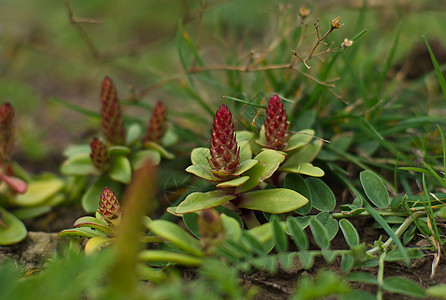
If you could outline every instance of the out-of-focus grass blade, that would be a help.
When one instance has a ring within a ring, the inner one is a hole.
[[[60,104],[68,108],[78,112],[84,115],[95,118],[100,119],[100,114],[94,111],[86,109],[82,107],[75,104],[73,104],[64,100],[59,99],[55,98],[50,98],[50,101]]]
[[[399,39],[401,26],[401,22],[398,27],[396,35],[390,52],[385,63],[384,68],[379,77],[378,84],[375,97],[378,99],[381,92],[382,87],[387,74],[390,67],[395,54]]]
[[[425,36],[423,34],[423,38],[430,54],[431,59],[435,69],[443,94],[445,101],[446,99],[446,83],[441,71],[441,70],[436,59],[432,50]]]

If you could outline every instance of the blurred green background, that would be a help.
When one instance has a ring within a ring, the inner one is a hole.
[[[268,0],[198,1],[167,0],[163,1],[83,0],[60,1],[0,0],[0,102],[12,102],[16,110],[18,128],[16,159],[41,160],[46,157],[57,157],[69,143],[84,139],[99,122],[70,109],[51,99],[58,99],[98,112],[100,85],[104,76],[109,76],[116,82],[121,99],[128,99],[147,88],[167,80],[144,95],[143,102],[151,105],[160,99],[165,100],[172,111],[172,118],[186,117],[185,126],[198,126],[187,113],[207,119],[211,119],[204,109],[191,100],[191,94],[184,91],[185,76],[178,53],[178,31],[181,24],[207,65],[226,64],[243,66],[247,61],[251,50],[267,54],[272,41],[281,36],[286,37],[285,29],[299,25],[297,14],[301,6],[307,6],[312,11],[307,20],[308,47],[314,44],[314,29],[311,23],[319,18],[322,31],[326,30],[332,18],[339,16],[345,25],[331,35],[330,40],[339,44],[346,37],[350,38],[366,28],[367,32],[355,46],[354,65],[358,73],[365,76],[381,68],[395,38],[398,26],[402,27],[394,59],[395,69],[402,65],[415,45],[423,44],[422,35],[439,42],[438,54],[445,52],[441,45],[444,40],[444,21],[446,17],[446,5],[441,1],[275,1]],[[197,87],[203,100],[215,109],[223,100],[222,95],[238,96],[220,79],[220,87],[214,83],[212,89]],[[345,99],[358,96],[349,94],[353,79],[349,74],[336,74],[338,78],[336,92]],[[244,85],[251,95],[276,92],[269,86],[263,87],[257,78],[252,78],[253,85]],[[310,60],[311,69],[305,71],[317,79],[325,57]],[[131,112],[145,119],[149,118],[146,110]],[[69,6],[75,20],[81,23],[70,23]],[[209,132],[209,126],[204,126],[194,131]],[[248,80],[252,74],[241,74]],[[387,75],[396,76],[396,71]],[[426,90],[422,82],[421,91]]]

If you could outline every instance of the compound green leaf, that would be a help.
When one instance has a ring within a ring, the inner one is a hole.
[[[308,186],[310,190],[312,202],[313,207],[321,211],[331,211],[335,208],[336,202],[335,196],[328,186],[321,180],[317,178],[310,177],[304,180]]]
[[[351,248],[359,245],[359,237],[358,233],[355,228],[349,220],[345,219],[341,219],[339,222],[339,225],[347,243]]]
[[[388,207],[390,203],[389,195],[385,186],[380,178],[376,174],[369,170],[365,170],[360,173],[360,180],[363,188],[367,196],[372,203],[378,207],[383,209]]]
[[[426,295],[425,290],[413,281],[404,277],[400,276],[390,276],[385,278],[383,282],[383,289],[388,291],[405,295],[413,297],[417,297],[424,298]]]

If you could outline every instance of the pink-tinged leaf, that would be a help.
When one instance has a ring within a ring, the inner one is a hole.
[[[27,183],[22,180],[16,177],[12,176],[8,176],[4,174],[0,174],[0,178],[5,181],[8,185],[19,193],[22,194],[26,193],[27,189]]]

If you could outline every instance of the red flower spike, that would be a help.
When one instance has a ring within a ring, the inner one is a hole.
[[[119,201],[117,197],[113,191],[107,187],[105,187],[101,195],[100,200],[99,210],[104,219],[112,219],[116,218],[120,215],[121,211],[121,209]]]
[[[112,81],[109,77],[105,77],[102,84],[101,97],[102,108],[101,109],[102,127],[103,133],[107,142],[113,145],[123,145],[125,141],[125,133],[124,122],[121,111],[121,107],[118,99],[117,92],[116,88]]]
[[[286,112],[280,99],[277,94],[269,99],[268,106],[266,112],[266,119],[264,123],[265,135],[268,147],[273,149],[280,150],[286,147],[289,138],[289,134],[288,130],[289,124],[287,120]]]
[[[227,106],[222,104],[216,114],[211,132],[210,147],[210,152],[211,158],[207,158],[213,174],[218,177],[223,178],[233,173],[238,169],[240,164],[239,159],[239,152],[240,150],[237,144],[234,129],[234,124],[232,119],[232,115]]]
[[[159,143],[166,130],[166,121],[167,109],[162,101],[158,101],[154,109],[149,123],[147,127],[147,132],[143,140],[145,142],[151,141]]]
[[[97,169],[103,173],[107,172],[110,168],[110,159],[108,154],[106,145],[98,138],[94,138],[90,145],[92,151],[90,155],[92,161],[94,165]]]
[[[13,173],[8,171],[11,154],[14,146],[14,127],[13,129],[14,112],[13,108],[11,104],[7,102],[1,106],[0,111],[0,164],[10,176]]]

